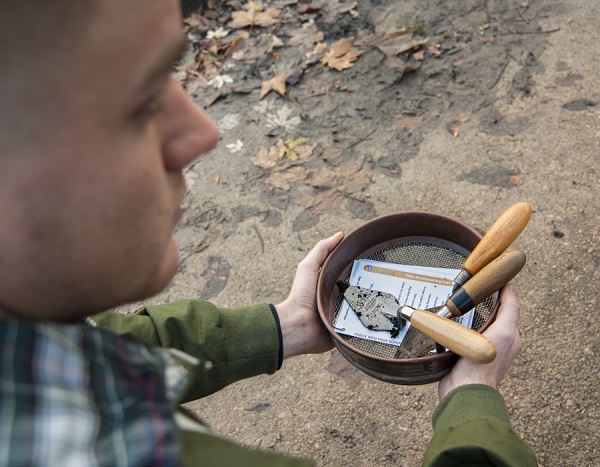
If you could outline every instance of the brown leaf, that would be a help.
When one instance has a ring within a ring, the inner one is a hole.
[[[191,28],[198,29],[204,32],[209,29],[209,25],[210,23],[208,19],[201,15],[197,13],[193,13],[187,17],[183,19],[184,27],[184,33]]]
[[[300,0],[297,8],[299,13],[311,13],[320,10],[325,0]]]
[[[314,49],[310,52],[304,53],[307,59],[306,64],[313,64],[321,60],[328,49],[327,45],[321,42],[320,42],[315,45]]]
[[[340,165],[338,177],[338,188],[345,193],[350,194],[362,191],[370,185],[372,181],[371,179],[372,171],[368,169],[362,168],[359,164],[352,160],[350,160]]]
[[[261,93],[259,99],[261,99],[267,95],[270,91],[274,91],[285,97],[286,92],[286,85],[287,71],[286,73],[278,75],[271,79],[267,81],[261,82]]]
[[[278,188],[285,190],[289,190],[291,188],[290,184],[306,179],[310,172],[308,169],[300,166],[294,166],[282,171],[278,171],[272,172],[270,176],[266,179],[266,184],[273,189]]]
[[[294,31],[290,34],[291,37],[287,44],[295,47],[299,47],[301,51],[308,50],[324,39],[324,33],[318,29],[316,25],[312,22],[308,22],[303,24],[301,28]]]
[[[425,52],[424,50],[420,50],[420,51],[414,53],[412,56],[416,61],[420,61],[424,60],[425,56]]]
[[[227,25],[230,27],[236,29],[243,28],[249,26],[269,27],[280,22],[279,17],[281,10],[274,7],[270,7],[265,11],[263,6],[252,1],[250,1],[245,5],[246,11],[237,11],[232,13],[232,21]]]
[[[305,190],[292,198],[292,202],[297,205],[302,206],[306,208],[311,208],[319,203],[318,193],[314,190]]]
[[[271,34],[261,34],[257,36],[250,36],[247,31],[241,31],[239,36],[244,40],[237,43],[230,57],[235,61],[251,62],[264,59],[265,56],[272,54],[275,48],[279,46],[280,40],[275,36]],[[232,66],[239,66],[236,64],[232,64]]]
[[[434,43],[429,43],[425,45],[425,52],[429,53],[436,56],[440,56],[441,54],[440,48],[440,44]]]
[[[374,45],[386,55],[396,55],[410,50],[425,44],[428,42],[429,38],[419,39],[414,39],[413,34],[398,34],[396,31],[385,36]]]
[[[419,39],[414,39],[412,34],[399,34],[396,32],[387,35],[374,45],[386,56],[386,65],[392,68],[403,68],[404,64],[402,59],[398,55],[424,45],[428,42],[429,38]]]
[[[340,14],[347,13],[354,9],[357,5],[357,2],[344,3],[339,0],[329,0],[328,4],[326,9],[327,13],[323,20],[327,23],[331,23],[335,22],[338,15]]]
[[[513,185],[520,186],[524,183],[521,177],[515,175],[511,175],[510,177],[509,175],[509,182],[513,184]]]
[[[335,171],[325,167],[314,173],[307,179],[306,183],[317,188],[335,188],[339,191],[346,194],[350,194],[362,191],[368,187],[371,183],[372,170],[362,168],[354,161],[347,161],[339,166]]]
[[[328,212],[332,212],[338,209],[345,197],[343,193],[335,189],[327,189],[323,190],[311,189],[302,192],[293,198],[292,197],[292,202],[297,205],[310,209],[316,214],[322,214]]]
[[[272,169],[277,165],[279,157],[278,149],[274,146],[268,150],[261,146],[258,153],[256,157],[250,158],[253,163],[257,166],[264,169]]]
[[[332,187],[336,185],[337,174],[333,171],[326,167],[322,167],[318,172],[312,174],[312,175],[307,181],[308,184],[314,187],[320,188],[325,187]]]
[[[328,212],[333,212],[337,210],[341,205],[345,197],[343,193],[337,190],[327,190],[319,194],[318,204],[315,206],[314,211],[317,214],[322,214]]]
[[[207,89],[208,85],[207,81],[203,78],[197,77],[193,77],[187,80],[184,86],[186,92],[189,96],[193,96],[201,89]]]
[[[248,38],[248,32],[242,31],[237,36],[232,36],[231,40],[227,44],[227,48],[223,54],[225,57],[229,57],[231,55],[235,52],[243,48],[245,42]]]
[[[364,51],[357,50],[351,51],[354,38],[350,37],[348,38],[340,39],[332,44],[331,48],[326,52],[321,60],[322,63],[330,67],[339,71],[352,67],[354,63]]]
[[[279,150],[279,156],[285,159],[295,165],[302,162],[311,156],[317,144],[308,145],[308,139],[300,137],[296,139],[290,139],[283,141],[279,140],[277,146]]]
[[[303,138],[285,140],[279,139],[275,145],[268,149],[261,147],[256,157],[250,159],[257,166],[267,170],[271,170],[276,168],[280,171],[284,170],[288,167],[302,163],[311,156],[317,144],[307,144],[309,139]]]

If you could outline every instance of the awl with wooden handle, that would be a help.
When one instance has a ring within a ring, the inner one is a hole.
[[[343,295],[354,310],[359,316],[365,313],[369,304],[376,305],[378,313],[384,314],[392,319],[404,319],[410,322],[412,326],[447,348],[464,357],[475,362],[486,363],[493,361],[496,355],[496,349],[492,342],[481,334],[455,322],[424,310],[420,310],[405,306],[401,307],[395,296],[385,292],[363,288],[349,284]]]
[[[520,250],[509,250],[485,266],[468,281],[448,298],[443,306],[429,309],[427,311],[445,318],[453,318],[461,316],[482,302],[512,280],[520,271],[526,263],[526,254]],[[410,328],[407,332],[395,355],[396,358],[411,358],[421,356],[426,354],[435,348],[434,342],[416,329]]]
[[[464,285],[467,281],[491,261],[501,255],[520,234],[527,224],[531,216],[532,209],[530,204],[526,202],[519,202],[509,208],[496,220],[464,262],[460,273],[456,276],[453,291],[457,290],[460,286]]]

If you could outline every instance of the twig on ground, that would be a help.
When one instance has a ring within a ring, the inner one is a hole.
[[[265,250],[264,245],[264,241],[256,225],[254,223],[252,226],[253,229],[257,235],[261,248],[261,253],[263,253],[263,255]]]
[[[492,89],[498,84],[502,77],[508,65],[509,61],[509,59],[507,59],[503,65],[495,81],[494,82],[488,89]]]

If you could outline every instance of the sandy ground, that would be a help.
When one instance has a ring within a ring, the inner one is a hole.
[[[405,69],[394,67],[378,49],[369,49],[345,72],[314,66],[282,96],[273,91],[260,101],[260,82],[271,78],[274,71],[298,65],[297,48],[285,45],[269,60],[233,73],[234,82],[247,84],[245,91],[225,93],[217,100],[210,99],[209,90],[196,92],[196,99],[220,125],[222,144],[193,167],[186,215],[177,234],[184,258],[179,275],[156,302],[192,297],[207,298],[222,306],[281,301],[289,292],[296,265],[318,240],[340,230],[348,232],[375,217],[401,211],[430,211],[456,217],[484,232],[501,212],[517,201],[528,201],[534,207],[531,222],[514,246],[527,252],[528,263],[515,281],[523,304],[521,331],[526,346],[501,386],[517,433],[533,446],[541,465],[600,465],[598,371],[594,359],[600,352],[596,315],[600,288],[598,251],[600,103],[598,45],[599,3],[587,0],[513,2],[489,1],[429,2],[426,11],[418,1],[361,1],[354,15],[342,15],[333,23],[314,23],[325,32],[324,42],[365,33],[388,33],[406,26],[426,24],[421,34],[440,46],[441,54],[408,59]],[[436,385],[402,386],[377,381],[349,365],[336,350],[324,354],[291,358],[277,374],[240,382],[190,406],[218,433],[245,445],[313,458],[321,466],[418,465],[432,431],[430,419],[437,402]],[[370,181],[354,193],[337,185],[343,196],[334,203],[319,190],[310,193],[327,201],[312,207],[300,196],[308,187],[303,179],[291,181],[287,189],[269,187],[269,172],[251,162],[263,147],[269,149],[280,139],[303,136],[317,147],[302,167],[314,173],[324,167],[334,171],[364,172]],[[276,32],[285,44],[308,17],[295,15],[290,4],[285,22]],[[287,120],[269,124],[285,107]],[[234,153],[230,145],[242,140],[242,149]]]

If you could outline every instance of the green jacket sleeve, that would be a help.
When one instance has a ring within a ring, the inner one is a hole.
[[[314,463],[310,460],[291,457],[272,451],[263,451],[239,446],[226,439],[222,438],[211,433],[198,430],[191,429],[182,431],[182,456],[181,467],[194,466],[212,467],[231,466],[258,467],[314,467]]]
[[[447,467],[465,465],[520,466],[518,467],[538,466],[535,455],[529,446],[516,435],[511,426],[508,413],[503,398],[496,389],[485,385],[466,385],[455,389],[442,400],[434,412],[433,417],[434,435],[426,450],[422,466],[442,466]]]
[[[196,300],[185,300],[164,305],[144,307],[135,313],[127,315],[113,312],[108,312],[93,316],[92,320],[99,326],[110,329],[118,334],[134,336],[151,346],[172,347],[183,351],[199,359],[202,363],[193,373],[192,378],[182,402],[197,399],[213,393],[236,381],[261,374],[272,374],[280,367],[282,358],[280,330],[276,313],[265,303],[239,308],[220,308],[210,303]]]

